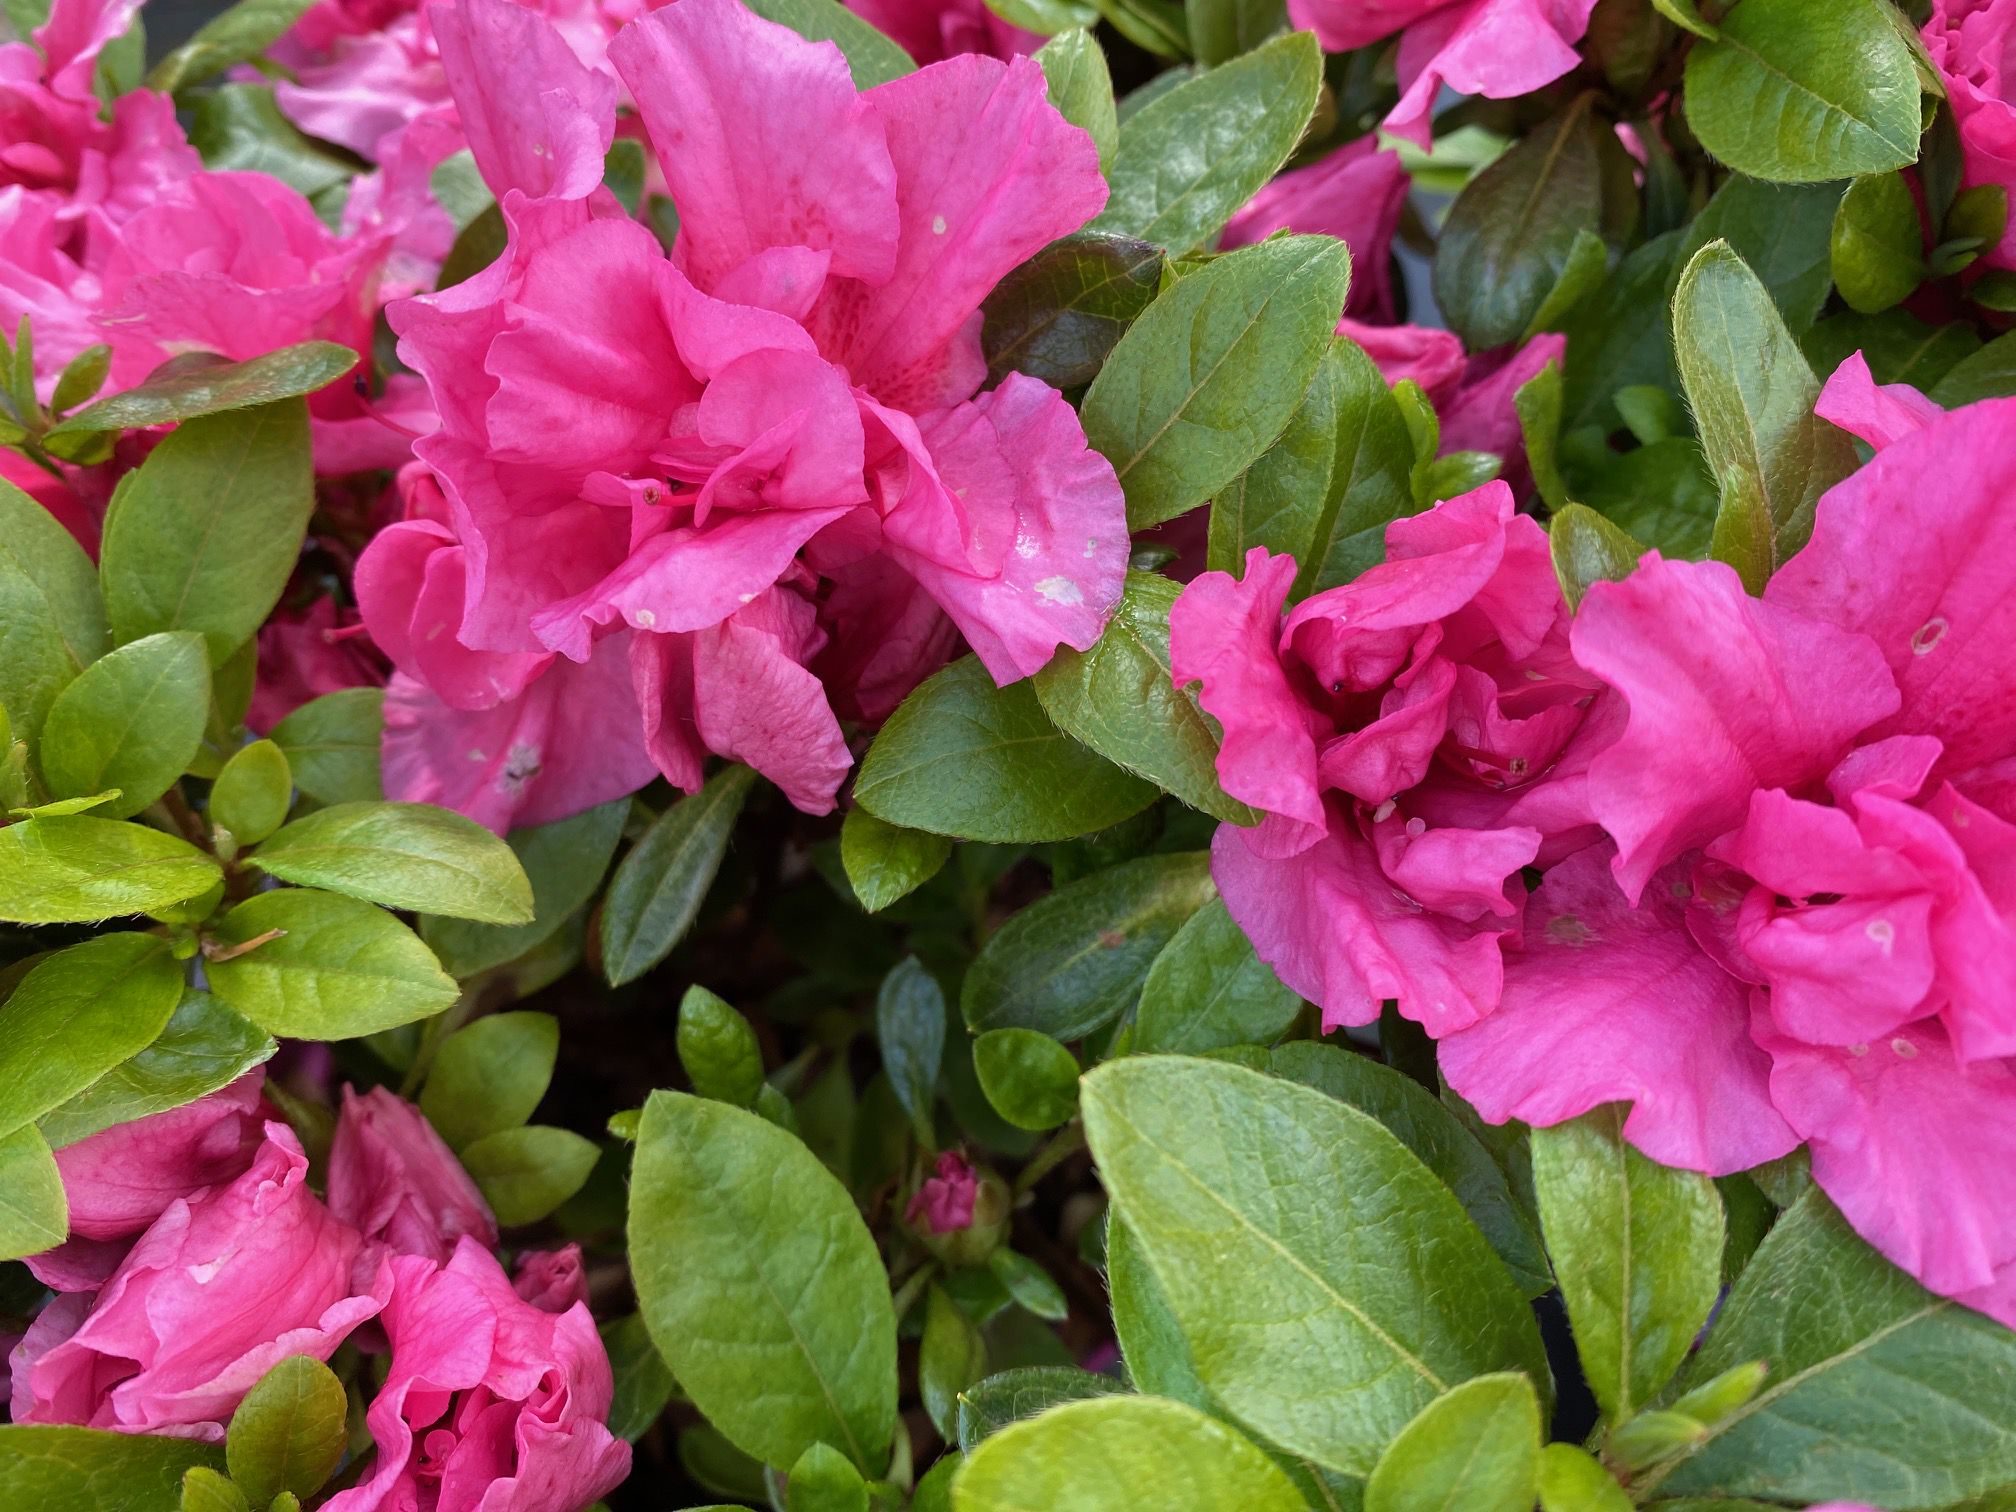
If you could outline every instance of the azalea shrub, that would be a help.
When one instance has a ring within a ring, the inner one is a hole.
[[[2015,0],[245,0],[150,48],[139,0],[6,0],[0,72],[0,1507],[9,1512],[601,1512],[743,1506],[787,1512],[1707,1512],[2003,1512],[2016,1507],[2016,80]]]

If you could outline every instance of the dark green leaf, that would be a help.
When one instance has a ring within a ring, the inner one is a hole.
[[[60,375],[50,402],[50,411],[58,415],[90,400],[103,385],[109,373],[111,358],[111,347],[101,343],[85,348],[68,362]]]
[[[403,802],[361,802],[333,805],[291,822],[260,846],[247,863],[279,879],[393,907],[505,925],[524,925],[534,917],[531,885],[511,848],[489,831],[458,814],[434,806]]]
[[[1698,250],[1717,240],[1725,241],[1745,261],[1770,293],[1788,327],[1798,334],[1811,326],[1826,300],[1832,280],[1830,264],[1830,228],[1844,187],[1838,182],[1795,185],[1774,184],[1738,174],[1727,179],[1687,229],[1669,281],[1668,301],[1680,272]]]
[[[2010,331],[1996,338],[1971,355],[1954,364],[1930,389],[1930,398],[1948,408],[1955,408],[1989,398],[2005,397],[2016,393],[2016,331]]]
[[[1530,1512],[1537,1493],[1541,1421],[1532,1381],[1522,1374],[1503,1373],[1481,1376],[1458,1385],[1428,1404],[1398,1435],[1379,1460],[1366,1484],[1364,1512]]]
[[[1926,274],[1917,205],[1902,174],[1888,173],[1858,178],[1841,199],[1831,226],[1831,275],[1845,302],[1857,312],[1874,314],[1898,304],[1915,291]]]
[[[681,799],[665,811],[617,867],[604,900],[601,925],[603,971],[614,986],[633,980],[665,958],[691,925],[723,859],[734,823],[755,777],[751,769],[736,764],[718,772],[697,792]]]
[[[0,479],[0,698],[9,713],[13,738],[35,744],[48,709],[58,693],[108,648],[105,614],[92,564],[76,541],[48,511],[9,482]]]
[[[0,828],[0,918],[26,923],[87,922],[160,909],[203,894],[221,881],[221,872],[213,859],[179,838],[140,825],[80,815],[38,818]]]
[[[1872,317],[1845,311],[1819,322],[1801,337],[1801,347],[1816,375],[1830,375],[1848,356],[1861,351],[1877,383],[1908,383],[1928,393],[1956,363],[1982,349],[1981,339],[1965,321],[1935,327],[1897,309]]]
[[[295,783],[306,796],[327,804],[372,800],[382,797],[380,762],[383,690],[373,688],[352,688],[325,695],[297,708],[275,726],[270,736],[288,757]]]
[[[190,765],[201,742],[210,702],[210,673],[203,637],[188,633],[163,633],[133,641],[100,658],[60,692],[48,709],[39,756],[50,793],[59,798],[118,791],[118,796],[95,807],[101,818],[133,816],[162,796]]]
[[[1563,388],[1560,364],[1550,360],[1536,375],[1518,388],[1513,399],[1529,468],[1537,491],[1550,510],[1559,511],[1569,500],[1557,461],[1563,402]]]
[[[474,1141],[460,1151],[461,1159],[503,1228],[517,1227],[541,1221],[580,1190],[592,1171],[601,1152],[592,1142],[569,1130],[542,1124],[501,1129]]]
[[[501,207],[492,202],[473,216],[459,231],[442,264],[436,283],[437,291],[455,287],[491,265],[502,255],[508,243],[509,233]]]
[[[1257,47],[1287,23],[1283,0],[1186,0],[1185,9],[1193,50],[1198,61],[1209,68],[1224,64]]]
[[[1652,384],[1678,391],[1679,381],[1673,358],[1668,293],[1684,232],[1674,231],[1653,239],[1627,254],[1597,294],[1583,301],[1561,326],[1567,338],[1563,432],[1593,423],[1608,432],[1620,424],[1611,396],[1620,388]]]
[[[1163,253],[1154,244],[1087,230],[1056,241],[1008,275],[985,300],[982,338],[991,380],[997,381],[1011,371],[1021,371],[1065,390],[1091,383],[1122,334],[1156,297],[1162,275]]]
[[[1635,567],[1645,548],[1607,518],[1580,504],[1570,504],[1559,510],[1549,523],[1550,550],[1556,575],[1571,610],[1578,608],[1589,586],[1594,582],[1623,580]]]
[[[64,1426],[0,1425],[0,1506],[40,1512],[179,1512],[182,1474],[195,1465],[221,1470],[224,1462],[223,1448],[190,1439],[131,1434]]]
[[[1154,960],[1144,982],[1134,1024],[1133,1051],[1198,1054],[1234,1045],[1271,1043],[1285,1032],[1300,1013],[1301,1001],[1258,956],[1221,901],[1213,898],[1193,913]]]
[[[515,1011],[486,1015],[442,1040],[419,1100],[420,1109],[443,1139],[458,1151],[483,1137],[525,1124],[535,1112],[551,1080],[558,1052],[559,1027],[552,1015],[539,1012]]]
[[[421,935],[451,973],[463,979],[518,958],[550,937],[593,896],[607,869],[630,809],[629,800],[620,799],[552,823],[513,831],[506,839],[532,885],[533,917],[530,923],[513,926],[483,924],[433,915],[421,921]]]
[[[218,1090],[272,1057],[277,1048],[274,1040],[207,993],[186,989],[166,1026],[153,1041],[131,1058],[109,1069],[79,1093],[41,1117],[38,1125],[53,1147],[60,1148],[120,1123],[130,1122],[178,1107]]]
[[[957,1417],[957,1441],[959,1449],[970,1454],[982,1440],[1010,1425],[1066,1403],[1124,1393],[1125,1387],[1110,1377],[1071,1367],[1022,1367],[992,1375],[960,1394]]]
[[[1002,1028],[981,1033],[972,1047],[976,1072],[989,1102],[1009,1123],[1024,1129],[1045,1130],[1066,1122],[1076,1111],[1079,1067],[1071,1052],[1050,1036],[1031,1029]]]
[[[149,935],[123,932],[96,937],[45,957],[22,978],[0,1011],[0,1133],[9,1133],[55,1109],[91,1085],[99,1076],[146,1048],[164,1029],[182,994],[182,973],[163,940]]]
[[[847,811],[841,830],[842,865],[856,898],[868,912],[874,913],[902,899],[937,873],[952,853],[950,838],[888,823],[860,806]]]
[[[915,65],[898,44],[835,0],[750,0],[749,8],[757,14],[785,26],[812,41],[834,41],[845,57],[857,88],[863,90],[913,72]]]
[[[68,419],[51,432],[64,435],[127,430],[180,422],[199,417],[267,405],[314,392],[341,378],[358,364],[356,351],[328,341],[312,341],[276,350],[240,363],[221,358],[175,364],[172,370],[123,392],[104,399]]]
[[[1055,1280],[1036,1262],[1005,1247],[993,1249],[988,1256],[988,1269],[1020,1307],[1037,1317],[1052,1322],[1062,1322],[1069,1315],[1069,1303]]]
[[[681,1002],[675,1039],[681,1063],[699,1096],[746,1108],[754,1106],[763,1087],[763,1064],[760,1046],[749,1022],[729,1004],[705,987],[690,986]]]
[[[275,1364],[250,1390],[231,1417],[225,1447],[230,1477],[256,1506],[264,1507],[283,1492],[306,1498],[321,1488],[342,1455],[346,1444],[346,1398],[342,1384],[325,1364],[307,1355],[294,1355]]]
[[[278,109],[272,84],[227,83],[198,93],[191,112],[190,141],[210,170],[266,173],[309,197],[344,191],[363,165],[349,154],[304,136]]]
[[[876,1000],[876,1037],[894,1094],[910,1117],[922,1144],[932,1144],[932,1116],[946,1030],[946,1002],[937,980],[909,955],[885,976]]]
[[[640,1314],[629,1313],[601,1325],[600,1335],[610,1358],[614,1379],[614,1397],[607,1420],[611,1433],[632,1443],[654,1425],[676,1392],[676,1381],[652,1342]]]
[[[0,1260],[12,1260],[41,1253],[64,1242],[69,1228],[67,1202],[61,1176],[45,1137],[32,1125],[24,1125],[0,1137]],[[7,1475],[4,1440],[0,1440],[0,1486],[5,1484]]]

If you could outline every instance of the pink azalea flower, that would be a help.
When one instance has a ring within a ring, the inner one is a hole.
[[[609,47],[612,66],[637,100],[683,220],[671,259],[597,187],[613,125],[614,85],[584,67],[531,11],[493,2],[435,14],[434,23],[464,131],[513,228],[506,256],[463,286],[393,307],[403,355],[429,382],[443,426],[418,446],[444,489],[447,523],[423,543],[413,531],[376,542],[358,573],[365,618],[410,683],[395,679],[387,723],[388,791],[450,802],[493,823],[532,822],[522,760],[473,783],[470,752],[528,748],[548,818],[600,801],[584,784],[628,774],[634,743],[618,738],[562,775],[556,688],[627,657],[641,739],[658,772],[691,789],[708,753],[750,762],[808,811],[825,812],[850,763],[836,711],[884,711],[944,654],[947,619],[1003,683],[1038,670],[1058,645],[1090,646],[1119,594],[1127,547],[1119,485],[1058,393],[1019,375],[980,396],[979,302],[1018,262],[1095,214],[1106,195],[1090,140],[1048,106],[1035,65],[964,56],[860,94],[839,55],[722,0],[685,0],[634,22]],[[527,124],[521,74],[539,79],[541,115]],[[418,564],[451,548],[455,567]],[[398,627],[420,614],[427,636]]]
[[[1501,939],[1518,927],[1521,868],[1591,832],[1567,775],[1581,771],[1597,720],[1584,720],[1598,685],[1569,660],[1565,609],[1539,526],[1515,514],[1509,489],[1494,483],[1387,527],[1388,560],[1347,585],[1310,597],[1281,617],[1296,571],[1294,560],[1253,551],[1243,581],[1208,572],[1184,589],[1171,614],[1171,658],[1177,683],[1201,682],[1200,702],[1225,730],[1217,768],[1226,791],[1268,815],[1256,830],[1221,825],[1213,850],[1213,873],[1229,909],[1286,983],[1322,1007],[1326,1026],[1370,1022],[1388,997],[1439,1036],[1490,1014],[1499,1003]]]
[[[422,1255],[444,1263],[462,1236],[472,1236],[487,1246],[497,1243],[497,1223],[472,1178],[417,1107],[379,1086],[359,1095],[346,1085],[329,1159],[327,1192],[330,1211],[370,1241],[381,1241],[396,1253]]]
[[[1411,181],[1396,151],[1379,148],[1376,136],[1368,135],[1337,149],[1318,162],[1279,175],[1230,220],[1220,240],[1225,250],[1257,243],[1281,230],[1333,236],[1345,242],[1351,253],[1352,277],[1345,313],[1357,320],[1389,324],[1395,312],[1391,278],[1391,245]]]
[[[562,1314],[578,1303],[585,1303],[589,1295],[580,1245],[571,1243],[556,1251],[528,1251],[521,1256],[512,1279],[513,1290],[520,1298],[546,1312]]]
[[[958,1151],[945,1151],[937,1157],[933,1174],[922,1182],[906,1208],[905,1219],[935,1235],[963,1230],[971,1226],[979,1179],[969,1162]]]
[[[347,688],[381,686],[387,674],[384,661],[364,634],[357,611],[339,607],[333,597],[324,593],[303,609],[278,609],[259,630],[258,662],[259,676],[246,722],[253,730],[267,731],[299,706],[318,697]]]
[[[964,54],[977,54],[1003,60],[1033,53],[1047,38],[1007,23],[982,0],[845,0],[848,8],[900,44],[920,66],[935,63]]]
[[[419,1255],[398,1255],[387,1263],[394,1282],[382,1322],[391,1348],[390,1372],[366,1413],[377,1456],[368,1478],[328,1499],[325,1512],[375,1512],[426,1506],[445,1512],[509,1509],[513,1512],[571,1512],[600,1498],[625,1479],[631,1450],[605,1424],[614,1394],[611,1366],[584,1303],[554,1314],[517,1296],[498,1262],[474,1239],[463,1238],[443,1267]]]
[[[221,1443],[226,1422],[242,1396],[279,1360],[299,1353],[326,1360],[358,1324],[377,1314],[385,1302],[391,1273],[382,1270],[359,1291],[351,1276],[364,1241],[307,1189],[307,1161],[294,1134],[284,1124],[268,1122],[263,1145],[244,1172],[226,1184],[171,1200],[97,1293],[62,1294],[37,1317],[11,1358],[14,1422],[73,1424],[132,1432],[164,1432]]]
[[[2016,0],[1933,0],[1932,12],[1922,31],[1925,46],[1944,84],[1963,146],[1963,186],[2000,185],[2016,201]],[[1984,252],[1985,265],[2016,269],[2016,217],[1997,246]]]
[[[1382,124],[1387,132],[1429,146],[1431,139],[1430,117],[1437,93],[1445,85],[1464,94],[1506,99],[1534,92],[1572,70],[1579,60],[1574,46],[1586,29],[1595,0],[1289,0],[1291,24],[1315,31],[1327,52],[1349,51],[1401,32],[1397,66],[1403,96]]]

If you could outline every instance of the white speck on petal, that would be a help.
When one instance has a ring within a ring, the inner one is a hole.
[[[1918,1047],[1908,1039],[1901,1037],[1891,1040],[1891,1049],[1900,1058],[1909,1060],[1915,1058],[1918,1054]]]
[[[640,609],[634,613],[634,622],[638,627],[649,628],[655,625],[655,612],[645,609]]]
[[[1054,576],[1038,582],[1034,586],[1037,597],[1046,604],[1073,606],[1082,604],[1083,596],[1079,586],[1071,579],[1061,576]]]
[[[1895,936],[1894,926],[1887,919],[1873,919],[1865,927],[1865,934],[1878,945],[1885,956],[1892,954]]]
[[[932,226],[933,235],[944,235],[947,230],[947,222],[944,216],[940,215],[933,217]]]
[[[487,760],[486,753],[480,749],[471,749],[468,753],[468,759],[475,762],[481,762]]]
[[[1026,533],[1018,533],[1014,548],[1018,556],[1025,559],[1033,558],[1040,548],[1040,543],[1032,536]]]
[[[1865,1043],[1851,1044],[1848,1048],[1850,1054],[1858,1058],[1865,1057],[1869,1051],[1869,1046]]]
[[[1941,642],[1949,627],[1948,620],[1936,616],[1924,624],[1912,637],[1910,643],[1914,655],[1921,656],[1929,654]]]
[[[746,593],[738,596],[738,602],[745,605],[753,601],[756,596],[754,593]]]
[[[1088,538],[1083,553],[1086,558],[1091,558],[1096,554],[1098,543],[1095,538]]]

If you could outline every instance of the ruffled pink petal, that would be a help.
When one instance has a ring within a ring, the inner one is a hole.
[[[370,1240],[382,1241],[397,1253],[425,1255],[439,1263],[445,1262],[462,1236],[470,1235],[487,1246],[497,1243],[497,1222],[468,1172],[417,1107],[380,1086],[360,1096],[346,1085],[328,1163],[327,1195],[331,1211]]]
[[[31,34],[44,53],[48,83],[58,94],[81,100],[93,99],[93,73],[101,50],[129,30],[143,0],[52,0],[45,21]]]
[[[1290,0],[1289,13],[1292,24],[1299,29],[1315,31],[1326,52],[1348,52],[1385,38],[1448,4],[1450,0]]]
[[[424,519],[398,522],[379,532],[360,557],[352,578],[359,606],[373,639],[402,671],[421,682],[453,709],[481,711],[518,696],[552,659],[551,653],[476,652],[458,639],[467,601],[465,553],[446,528]]]
[[[173,1202],[205,1188],[231,1182],[247,1168],[265,1138],[260,1114],[263,1072],[255,1071],[192,1103],[135,1121],[114,1126],[54,1152],[68,1204],[71,1235],[93,1240],[124,1238],[141,1232]]]
[[[1877,385],[1859,349],[1841,362],[1824,385],[1814,407],[1815,414],[1864,441],[1878,451],[1942,418],[1946,411],[1907,384]]]
[[[1507,99],[1535,92],[1575,68],[1580,60],[1573,44],[1581,39],[1597,0],[1464,0],[1440,9],[1406,31],[1397,58],[1403,96],[1381,125],[1388,133],[1428,147],[1433,139],[1430,118],[1438,92],[1445,86],[1461,94]]]

